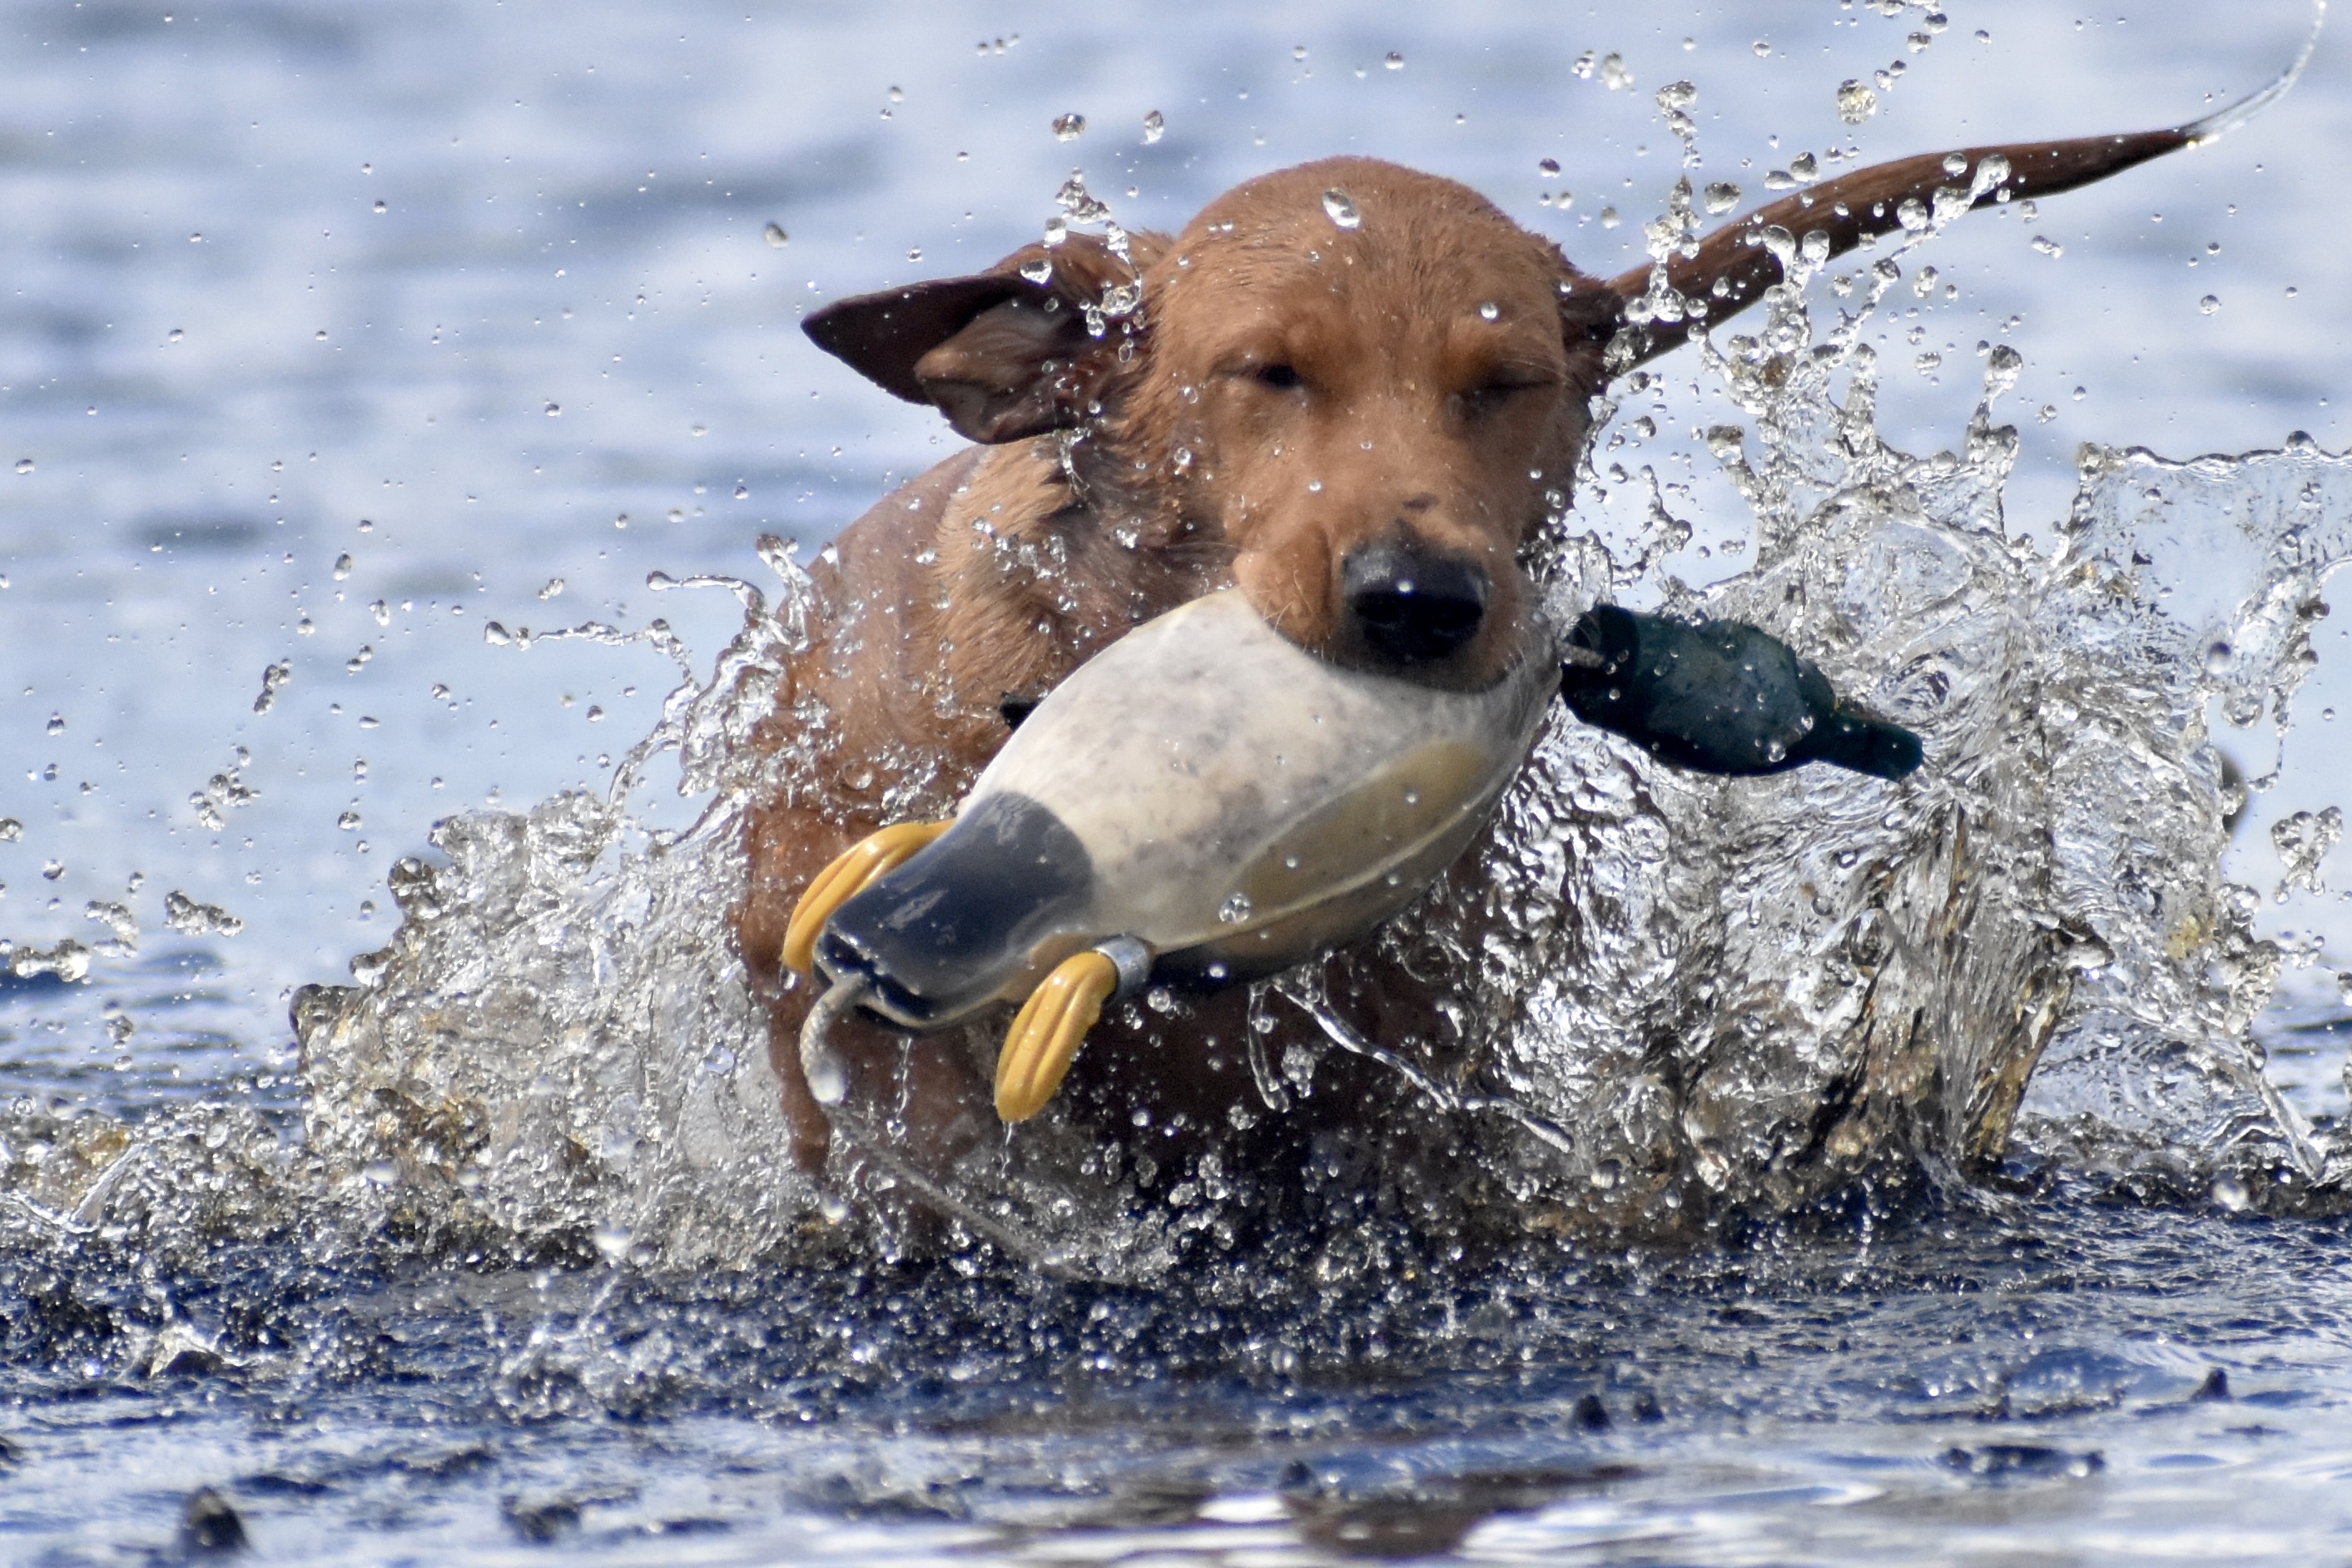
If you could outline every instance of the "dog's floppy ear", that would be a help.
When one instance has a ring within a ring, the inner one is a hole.
[[[937,405],[959,432],[975,442],[1001,443],[1076,425],[1085,418],[1096,383],[1143,330],[1136,276],[1167,242],[1157,234],[1129,235],[1130,264],[1095,235],[1072,235],[1057,247],[1028,246],[980,275],[930,281],[836,301],[808,317],[803,328],[815,342],[898,397]]]

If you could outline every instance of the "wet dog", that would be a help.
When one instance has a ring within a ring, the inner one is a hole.
[[[890,822],[944,816],[1033,704],[1094,653],[1140,622],[1229,584],[1286,638],[1335,662],[1466,693],[1491,684],[1517,644],[1538,592],[1523,560],[1547,518],[1561,510],[1598,395],[1615,377],[1761,298],[1793,245],[1823,259],[1960,205],[2061,192],[2189,142],[2184,131],[1926,154],[1825,182],[1680,246],[1664,264],[1601,281],[1460,184],[1369,159],[1332,159],[1252,179],[1212,204],[1181,235],[1083,236],[1020,250],[986,272],[835,302],[807,320],[813,339],[890,393],[935,406],[973,445],[882,500],[821,556],[812,642],[790,665],[761,743],[790,752],[789,778],[749,822],[749,889],[735,922],[741,955],[771,1014],[772,1050],[799,1162],[822,1171],[835,1131],[805,1082],[794,1042],[813,990],[778,963],[794,901],[840,851]],[[1239,1000],[1211,997],[1174,1037],[1150,1018],[1105,1022],[1071,1086],[1072,1116],[1109,1127],[1137,1114],[1219,1131],[1246,1122]],[[850,1107],[915,1164],[934,1170],[996,1131],[984,1039],[906,1037],[867,1017],[837,1026]],[[1630,733],[1672,762],[1738,773],[1804,759],[1726,757],[1710,732],[1570,670],[1566,694],[1579,715]],[[1435,1041],[1446,977],[1364,964],[1337,1005],[1372,1039]],[[1317,1090],[1315,1120],[1376,1118],[1394,1087],[1360,1063]],[[1588,618],[1578,637],[1614,660],[1677,628],[1617,610]],[[1894,774],[1905,758],[1830,758]]]

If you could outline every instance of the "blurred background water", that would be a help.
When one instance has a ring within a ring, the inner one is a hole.
[[[2289,58],[2310,21],[2301,4],[1952,5],[1948,28],[1869,5],[1303,6],[395,4],[48,1],[0,5],[0,935],[26,947],[112,937],[86,910],[120,902],[142,929],[137,952],[100,957],[87,984],[0,991],[0,1089],[136,1110],[242,1079],[285,1093],[288,997],[388,933],[384,870],[447,812],[597,782],[651,722],[676,671],[653,649],[486,639],[485,630],[667,620],[707,661],[739,618],[724,594],[650,593],[647,573],[748,572],[761,531],[815,544],[952,445],[936,417],[866,386],[800,336],[804,311],[839,295],[982,267],[1035,236],[1074,163],[1128,225],[1174,228],[1213,194],[1256,171],[1343,151],[1388,157],[1466,180],[1603,276],[1633,264],[1678,163],[1649,94],[1674,79],[1696,81],[1704,171],[1764,199],[1764,175],[1806,150],[1874,159],[1949,145],[2178,124],[2260,86]],[[1889,363],[1940,351],[1945,369],[1889,372],[1879,427],[1915,450],[1953,445],[1977,394],[1980,341],[2023,352],[2011,525],[2047,540],[2069,502],[2079,442],[2151,446],[2174,458],[2276,446],[2295,429],[2342,450],[2352,318],[2341,151],[2352,139],[2352,50],[2331,37],[2289,100],[2234,136],[2021,214],[1962,221],[1925,256],[1956,289],[1887,338]],[[1860,1547],[1746,1525],[1862,1496],[1852,1455],[1816,1473],[1817,1417],[1886,1414],[1828,1393],[1674,1432],[1663,1494],[1691,1560],[1847,1554]],[[2336,803],[2352,766],[2343,625],[2324,623],[2298,728],[2222,736],[2260,793],[2231,873],[2265,889],[2279,880],[2268,823]],[[2099,1505],[2048,1502],[2090,1473],[2063,1442],[2037,1458],[1873,1427],[1863,1447],[1949,1488],[1997,1553],[2046,1501],[2079,1555],[2118,1551]],[[2352,967],[2341,848],[2314,890],[2266,909],[2264,930],[2297,941],[2273,1068],[2311,1110],[2341,1109],[2333,972]],[[1703,582],[1748,517],[1694,435],[1724,411],[1695,389],[1668,416],[1697,535],[1673,569]],[[2088,1409],[2192,1391],[2203,1361],[2104,1341]],[[94,1470],[125,1455],[180,1485],[166,1426],[157,1447],[98,1445],[41,1492],[40,1549],[66,1553]],[[2254,1242],[2225,1231],[2263,1265],[2223,1296],[2261,1296],[2273,1279],[2331,1289],[2341,1266],[2325,1233]],[[969,1552],[1001,1538],[874,1528],[824,1539],[839,1557]],[[1649,1538],[1601,1503],[1546,1535],[1488,1542],[1502,1555]],[[687,1469],[803,1417],[789,1401],[713,1432],[667,1429]],[[2334,1480],[2352,1447],[2338,1415],[2331,1443],[2267,1472],[2265,1498]],[[1725,1513],[1690,1485],[1722,1444],[1748,1447]],[[2001,1289],[2003,1245],[1978,1236],[1951,1288]],[[1895,67],[1866,124],[1840,124],[1836,87]],[[173,892],[241,921],[236,935],[167,929]],[[2337,1523],[2279,1514],[2279,1551],[2304,1551]],[[2352,1382],[2334,1317],[2317,1333],[2337,1401]],[[1298,1542],[1295,1502],[1228,1522]],[[1571,1377],[1524,1424],[1571,1432]],[[163,1535],[141,1501],[90,1541]],[[783,1552],[771,1520],[757,1550],[722,1534],[713,1560]],[[2294,1359],[2247,1328],[2240,1369]],[[523,1550],[455,1526],[432,1550]],[[1963,1330],[1927,1308],[1902,1350]],[[1932,1245],[1903,1289],[1937,1296]],[[2161,1316],[2111,1333],[2165,1343]],[[1618,53],[1631,88],[1588,63]]]

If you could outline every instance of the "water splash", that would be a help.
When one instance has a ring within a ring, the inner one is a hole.
[[[1400,1134],[1451,1147],[1502,1230],[1659,1237],[1789,1211],[1860,1181],[1981,1176],[2017,1153],[2200,1196],[2225,1179],[2248,1206],[2333,1205],[2352,1162],[2266,1084],[2252,1031],[2283,960],[2252,926],[2261,896],[2221,874],[2231,797],[2206,717],[2284,726],[2312,658],[2320,584],[2352,553],[2352,462],[2313,447],[2177,464],[2141,451],[2085,450],[2080,494],[2051,554],[2007,531],[2000,499],[2018,440],[1992,414],[2021,361],[1998,349],[1958,450],[1919,457],[1886,446],[1873,418],[1879,363],[1866,331],[1912,249],[1960,213],[1958,202],[1922,210],[1903,243],[1866,268],[1852,311],[1817,333],[1807,296],[1824,258],[1784,235],[1765,237],[1786,270],[1755,330],[1705,342],[1699,359],[1750,421],[1706,437],[1754,514],[1754,563],[1702,594],[1664,574],[1662,561],[1691,536],[1650,476],[1646,523],[1630,543],[1582,531],[1561,497],[1538,564],[1555,615],[1648,582],[1674,611],[1753,619],[1804,647],[1842,688],[1925,736],[1930,763],[1901,786],[1818,770],[1744,782],[1680,774],[1605,733],[1556,721],[1482,849],[1358,962],[1459,975],[1444,1041],[1365,1039],[1328,999],[1351,980],[1345,961],[1260,989],[1246,1058],[1268,1115],[1313,1093],[1328,1048],[1393,1072],[1421,1112]],[[619,761],[610,792],[452,817],[389,878],[403,923],[385,948],[352,960],[353,984],[300,994],[301,1138],[247,1106],[185,1104],[137,1128],[19,1106],[0,1136],[52,1151],[0,1219],[28,1237],[274,1224],[475,1258],[557,1256],[677,1268],[916,1239],[887,1217],[909,1192],[938,1219],[924,1247],[997,1248],[1081,1276],[1152,1279],[1200,1245],[1230,1247],[1266,1188],[1213,1152],[1161,1173],[1149,1147],[1045,1118],[942,1179],[896,1161],[891,1128],[844,1118],[856,1197],[887,1222],[870,1233],[790,1164],[763,1016],[729,941],[745,808],[804,779],[824,715],[788,704],[783,745],[761,747],[819,601],[789,547],[763,540],[774,597],[737,578],[648,579],[655,591],[719,588],[739,598],[743,625],[702,679],[665,622],[508,635],[656,645],[683,671],[656,729]],[[700,816],[676,833],[643,826],[635,805],[667,757]],[[17,977],[85,974],[97,953],[76,942],[0,953]],[[2318,812],[2282,854],[2291,878],[2314,876],[2335,819]],[[1653,244],[1674,244],[1695,221],[1685,181]],[[194,797],[199,814],[242,805],[233,770]],[[1321,1153],[1341,1190],[1378,1162]],[[1628,480],[1587,468],[1587,491]]]
[[[2284,451],[2175,465],[2145,452],[2085,451],[2082,490],[2053,556],[2008,534],[2000,505],[2017,434],[1992,422],[1991,402],[2016,381],[2016,357],[1995,355],[1961,451],[1918,458],[1884,445],[1872,422],[1877,357],[1860,331],[1902,268],[1894,256],[1874,263],[1866,308],[1817,340],[1801,293],[1819,260],[1790,245],[1761,328],[1703,353],[1755,426],[1756,464],[1739,429],[1708,436],[1757,517],[1756,566],[1700,595],[1664,583],[1669,608],[1758,621],[1814,654],[1837,683],[1926,737],[1929,766],[1899,788],[1817,773],[1734,784],[1675,773],[1613,739],[1562,725],[1516,794],[1490,899],[1513,940],[1487,942],[1473,1016],[1510,1021],[1494,1033],[1509,1091],[1574,1134],[1576,1159],[1533,1165],[1524,1189],[1583,1216],[1650,1233],[1701,1211],[1779,1211],[1903,1158],[1934,1168],[1989,1171],[2017,1132],[2109,1170],[2234,1173],[2262,1201],[2332,1203],[2330,1152],[2264,1082],[2251,1026],[2269,997],[2280,954],[2252,931],[2253,892],[2222,879],[2227,799],[2204,716],[2210,701],[2237,724],[2284,708],[2309,668],[2319,584],[2352,553],[2352,465],[2299,440]],[[1560,610],[1573,609],[1580,573],[1564,573]],[[1957,214],[1923,214],[1922,237]]]
[[[2314,0],[2314,16],[2311,30],[2294,58],[2274,80],[2254,93],[2204,118],[2180,128],[2191,146],[2203,146],[2240,128],[2290,91],[2299,79],[2314,56],[2326,23],[2327,0]]]

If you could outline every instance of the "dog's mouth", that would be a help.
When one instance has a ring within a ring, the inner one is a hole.
[[[1150,984],[1213,988],[1276,973],[1363,935],[1413,900],[1470,842],[1523,761],[1559,679],[1549,636],[1523,637],[1502,675],[1472,692],[1347,667],[1303,649],[1264,620],[1239,592],[1200,599],[1129,635],[1064,682],[1028,717],[979,781],[952,826],[887,829],[819,875],[793,924],[814,938],[785,959],[826,987],[803,1037],[803,1071],[818,1100],[836,1100],[848,1087],[824,1037],[833,1019],[852,1009],[912,1033],[938,1030],[1026,999],[999,1058],[998,1112],[1012,1122],[1043,1109],[1104,1005]],[[835,875],[866,854],[874,875]],[[919,839],[912,855],[884,858]]]

